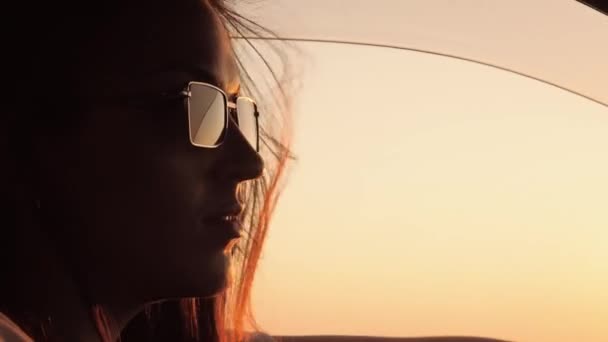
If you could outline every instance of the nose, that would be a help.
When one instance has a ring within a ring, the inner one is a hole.
[[[237,182],[254,179],[261,176],[264,168],[264,163],[260,155],[251,145],[238,127],[236,123],[231,117],[224,142],[218,147],[220,150],[220,163],[222,166],[221,176]]]

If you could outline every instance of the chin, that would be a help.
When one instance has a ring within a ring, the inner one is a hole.
[[[192,265],[188,273],[180,277],[182,280],[180,297],[211,297],[216,296],[224,292],[231,284],[231,258],[223,253],[219,253],[206,259],[204,264]]]

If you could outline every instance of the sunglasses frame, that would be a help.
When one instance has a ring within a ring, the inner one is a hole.
[[[246,140],[248,140],[240,129],[238,121],[237,103],[229,100],[227,94],[221,89],[215,85],[203,82],[191,81],[185,87],[179,94],[186,102],[186,107],[188,119],[188,133],[191,144],[197,147],[208,148],[216,148],[222,144],[225,140],[228,130],[229,121],[234,121],[234,123]],[[224,103],[224,125],[222,133],[218,143],[214,145],[207,145],[195,143],[192,136],[191,121],[191,114],[190,116],[191,107],[190,100],[192,95],[191,88],[192,85],[209,87],[217,91],[222,95]],[[260,138],[259,133],[259,114],[257,104],[254,100],[248,97],[240,96],[236,98],[237,102],[241,99],[249,101],[254,105],[254,115],[256,127],[256,139],[255,146],[251,146],[259,153],[259,142]]]

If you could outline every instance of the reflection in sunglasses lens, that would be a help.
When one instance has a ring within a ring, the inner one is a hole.
[[[189,101],[189,119],[190,137],[191,141],[195,146],[210,147],[216,146],[221,143],[223,138],[226,124],[226,100],[224,95],[216,89],[207,85],[201,84],[191,84],[189,88],[191,95]]]
[[[255,103],[251,99],[244,97],[239,97],[236,102],[237,108],[237,114],[238,124],[241,131],[246,138],[254,149],[258,150],[258,133],[257,118],[255,115]]]

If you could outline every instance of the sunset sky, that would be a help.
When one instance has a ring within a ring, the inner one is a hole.
[[[397,336],[450,335],[475,335],[521,341],[608,341],[608,114],[608,108],[546,84],[485,66],[421,53],[374,48],[306,43],[298,45],[305,54],[303,86],[296,99],[294,151],[299,160],[292,165],[289,181],[273,221],[253,294],[259,324],[272,334],[343,334]]]

